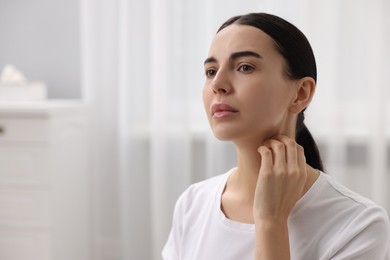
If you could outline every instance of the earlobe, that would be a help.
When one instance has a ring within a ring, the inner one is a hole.
[[[300,112],[308,106],[311,101],[315,91],[316,85],[315,80],[311,77],[305,77],[297,81],[296,90],[295,96],[290,106],[290,112],[296,114],[300,113]]]

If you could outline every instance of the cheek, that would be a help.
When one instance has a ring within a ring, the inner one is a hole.
[[[279,91],[273,91],[269,90],[267,91],[261,91],[261,93],[254,93],[247,102],[252,104],[250,108],[256,123],[266,128],[269,127],[273,127],[279,125],[287,113],[288,103],[287,101]]]
[[[204,86],[203,90],[202,91],[202,96],[204,108],[207,114],[209,114],[208,111],[209,107],[210,109],[211,96],[210,91],[208,86]]]

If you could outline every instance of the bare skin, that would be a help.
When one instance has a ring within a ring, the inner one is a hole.
[[[255,260],[279,260],[290,259],[289,241],[287,220],[295,204],[310,188],[318,177],[318,172],[306,164],[302,147],[297,144],[294,139],[297,116],[310,102],[315,90],[314,80],[310,76],[295,81],[284,76],[285,61],[277,51],[271,38],[259,29],[253,27],[233,24],[220,31],[213,40],[205,65],[206,80],[203,92],[204,105],[212,129],[217,139],[234,141],[237,151],[237,169],[229,178],[222,196],[221,207],[227,218],[240,222],[255,224],[256,233]],[[222,112],[215,108],[215,104],[227,104],[230,108]]]

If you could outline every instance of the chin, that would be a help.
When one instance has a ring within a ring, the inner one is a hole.
[[[214,133],[214,135],[216,138],[217,139],[221,141],[231,141],[234,139],[226,136],[215,135]]]
[[[222,129],[217,130],[213,129],[213,133],[216,138],[221,141],[232,141],[240,137],[240,134],[235,131],[231,131],[226,129],[222,130]]]
[[[226,141],[230,140],[228,135],[226,133],[222,133],[214,131],[213,132],[213,133],[216,139],[217,137],[217,139],[222,141]]]

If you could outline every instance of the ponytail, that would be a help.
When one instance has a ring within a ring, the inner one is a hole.
[[[306,160],[307,164],[308,164],[312,167],[321,171],[324,171],[324,169],[321,157],[318,148],[314,139],[310,132],[304,123],[304,111],[298,114],[298,116],[296,130],[296,142],[304,148],[304,153]]]

